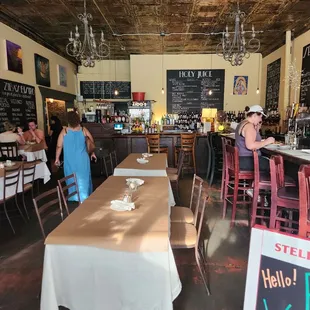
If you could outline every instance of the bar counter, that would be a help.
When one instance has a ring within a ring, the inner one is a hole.
[[[130,153],[142,153],[147,152],[146,134],[134,134],[136,133],[126,134],[116,133],[113,127],[94,123],[86,123],[82,125],[87,128],[91,133],[95,140],[96,145],[105,148],[107,144],[112,144],[116,151],[117,155],[119,161],[123,161]],[[197,134],[195,151],[197,174],[204,177],[207,173],[207,167],[208,149],[207,134]],[[180,145],[180,137],[181,133],[185,133],[187,132],[175,131],[165,131],[160,133],[161,144],[168,146],[168,165],[171,167],[175,167],[174,153],[176,145]]]

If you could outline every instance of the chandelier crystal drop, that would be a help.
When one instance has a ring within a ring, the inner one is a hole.
[[[256,53],[260,48],[260,40],[256,38],[256,34],[263,32],[261,31],[256,31],[253,25],[251,31],[245,31],[243,21],[245,17],[245,13],[240,10],[238,1],[237,11],[230,14],[231,17],[235,19],[235,28],[234,32],[229,32],[228,25],[223,32],[221,42],[217,46],[216,52],[218,56],[223,57],[225,60],[230,62],[232,66],[238,66],[242,65],[245,58],[249,58],[251,53]],[[246,33],[251,33],[251,38],[247,43],[245,37]]]
[[[86,0],[84,0],[84,13],[77,16],[79,20],[83,23],[84,29],[84,38],[83,43],[80,39],[80,35],[79,30],[77,25],[75,28],[75,33],[70,32],[69,42],[66,47],[66,51],[69,56],[74,57],[79,61],[80,61],[83,66],[88,67],[95,67],[95,61],[97,61],[108,57],[110,53],[110,47],[106,43],[104,38],[104,34],[101,30],[101,37],[99,42],[97,45],[95,38],[92,28],[89,24],[89,21],[92,21],[93,18],[91,14],[86,12]]]

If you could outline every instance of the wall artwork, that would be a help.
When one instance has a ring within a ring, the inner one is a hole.
[[[18,45],[10,41],[6,40],[7,63],[8,70],[22,74],[23,72],[22,55],[22,51],[21,46]]]
[[[34,55],[35,65],[36,83],[43,86],[50,87],[50,73],[49,60],[37,54]]]
[[[234,83],[233,94],[236,95],[247,95],[248,89],[248,76],[235,76],[234,79]]]
[[[66,67],[59,65],[58,66],[58,81],[60,86],[68,87],[67,86],[67,74]]]

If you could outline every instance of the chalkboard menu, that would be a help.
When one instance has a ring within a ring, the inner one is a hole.
[[[310,43],[303,48],[302,63],[302,74],[301,79],[300,98],[300,102],[301,106],[310,106]]]
[[[32,86],[11,81],[7,80],[0,79],[0,120],[1,126],[4,121],[8,120],[17,125],[24,125],[28,119],[37,119],[36,107],[35,92],[35,88]],[[4,128],[0,128],[1,132]]]
[[[252,229],[246,286],[244,305],[243,309],[250,310],[271,310],[275,309],[284,310],[291,310],[296,309],[305,310],[310,309],[310,241],[290,235],[283,234],[270,230],[256,227]]]
[[[84,99],[131,99],[131,83],[127,81],[80,81],[80,92]],[[119,93],[116,96],[114,93],[115,89],[117,89]]]
[[[267,71],[266,92],[266,101],[265,105],[266,109],[275,110],[278,108],[279,98],[280,81],[281,65],[281,58],[279,58],[279,59],[271,63],[267,66]]]
[[[180,112],[198,111],[204,108],[215,108],[219,110],[223,110],[224,100],[224,92],[225,70],[206,70],[202,69],[200,70],[167,70],[167,112],[169,113],[176,114]],[[208,95],[210,90],[212,90],[212,94]]]

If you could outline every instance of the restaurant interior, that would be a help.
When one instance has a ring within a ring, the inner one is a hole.
[[[148,0],[115,1],[99,0],[16,1],[2,0],[0,4],[0,155],[0,309],[7,310],[139,310],[241,310],[310,310],[310,195],[310,0],[228,0],[176,0],[170,1]]]

